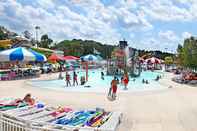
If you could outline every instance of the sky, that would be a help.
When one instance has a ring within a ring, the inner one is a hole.
[[[158,50],[171,52],[175,52],[178,44],[183,44],[184,39],[193,36],[197,36],[197,0],[0,0],[0,25],[4,26],[7,28],[20,34],[24,31],[27,30],[33,34],[35,38],[35,26],[40,26],[39,35],[47,34],[55,41],[60,41],[66,39],[82,39],[95,40],[103,43],[104,44],[109,44],[113,45],[118,43],[118,41],[123,39],[128,40],[129,46],[140,49],[153,50]]]

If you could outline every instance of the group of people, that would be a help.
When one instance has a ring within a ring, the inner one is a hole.
[[[66,74],[66,80],[65,78],[66,82],[66,86],[68,86],[66,87],[71,86],[71,81],[70,83],[71,77],[70,75],[67,71]],[[74,70],[73,75],[73,86],[75,86],[75,84],[78,85],[78,81],[76,72]]]
[[[142,83],[145,84],[149,84],[149,81],[144,79],[142,79]]]
[[[73,82],[73,86],[79,85],[78,80],[78,76],[76,72],[74,71],[73,70],[73,74],[72,78]],[[71,77],[69,73],[67,72],[66,71],[65,82],[66,80],[66,84],[67,88],[69,86],[71,86]],[[84,85],[85,83],[85,77],[83,76],[81,76],[80,81],[81,83],[79,84]],[[59,79],[64,79],[63,74],[62,76],[62,72],[60,72],[59,77]]]
[[[109,89],[108,96],[109,97],[113,99],[114,101],[116,99],[116,95],[119,82],[118,76],[117,78],[116,75],[112,81],[111,80],[111,85]],[[129,77],[127,73],[126,72],[122,78],[121,76],[121,84],[125,85],[124,86],[125,91],[126,90],[129,88],[127,88],[129,80]]]

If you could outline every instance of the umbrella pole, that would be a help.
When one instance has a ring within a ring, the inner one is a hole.
[[[86,66],[86,83],[88,80],[88,62],[85,62]]]

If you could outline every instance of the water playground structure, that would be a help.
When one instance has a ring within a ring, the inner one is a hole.
[[[111,58],[107,60],[107,75],[113,75],[115,76],[120,75],[124,75],[122,74],[127,73],[132,77],[136,77],[140,76],[141,72],[141,65],[139,57],[139,54],[137,50],[133,48],[129,47],[127,41],[123,40],[124,41],[119,41],[119,45],[116,47],[112,53]]]

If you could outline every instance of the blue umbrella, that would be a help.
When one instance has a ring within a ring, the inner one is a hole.
[[[30,51],[25,48],[21,47],[16,47],[18,48],[14,48],[6,50],[0,52],[0,60],[1,62],[10,61],[46,61],[46,57],[43,55],[34,51]]]
[[[97,59],[100,61],[104,60],[103,59],[100,55],[96,55]]]
[[[31,49],[28,50],[32,53],[33,53],[36,58],[36,61],[40,62],[45,61],[47,61],[47,58],[42,54],[35,51]]]
[[[82,56],[81,58],[82,60],[87,61],[97,61],[98,59],[95,55],[89,54],[85,56]]]

